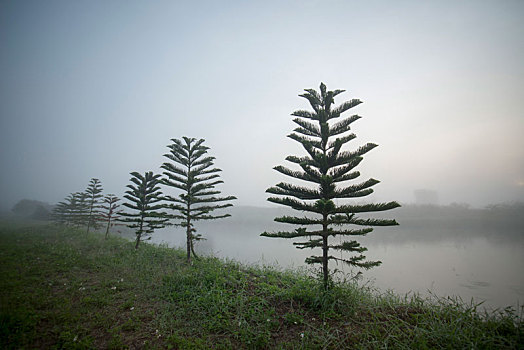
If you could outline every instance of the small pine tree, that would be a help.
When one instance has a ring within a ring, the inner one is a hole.
[[[98,229],[100,225],[98,224],[99,217],[99,213],[98,209],[100,204],[99,199],[102,198],[102,187],[99,179],[92,178],[86,190],[87,203],[88,207],[87,226],[86,232],[89,233],[90,228]]]
[[[103,203],[101,206],[102,210],[100,214],[102,221],[107,222],[106,230],[105,235],[105,239],[108,239],[110,227],[114,225],[114,223],[120,221],[120,212],[116,210],[121,206],[116,203],[120,200],[118,197],[112,194],[109,194],[104,197]]]
[[[161,193],[159,185],[161,175],[154,175],[153,172],[146,172],[143,176],[137,172],[132,172],[130,181],[133,183],[127,186],[129,189],[124,196],[130,203],[122,203],[127,208],[132,209],[132,213],[122,212],[120,215],[124,217],[120,220],[126,222],[128,227],[136,229],[136,240],[135,249],[137,249],[141,240],[150,239],[150,235],[156,229],[163,228],[168,220],[165,213],[157,211],[166,207],[161,203],[162,199]]]
[[[80,192],[76,192],[68,195],[64,200],[60,202],[53,208],[52,215],[53,220],[58,223],[76,227],[78,228],[87,224],[88,212],[88,206],[86,202],[86,193]]]
[[[88,215],[89,209],[88,204],[86,198],[87,198],[87,194],[83,192],[76,192],[71,194],[69,199],[70,209],[70,221],[72,225],[78,228],[87,225],[88,221]]]
[[[179,225],[186,228],[187,262],[191,263],[191,252],[195,256],[193,246],[195,241],[202,239],[201,235],[197,234],[192,222],[200,220],[208,220],[229,217],[231,214],[214,215],[210,214],[215,210],[232,206],[232,204],[226,202],[237,198],[233,196],[217,197],[221,192],[215,189],[216,184],[223,183],[222,179],[218,181],[220,169],[212,167],[215,158],[207,155],[208,147],[204,146],[205,139],[198,140],[184,136],[182,140],[172,139],[172,144],[168,145],[170,152],[164,156],[175,163],[166,162],[160,167],[165,170],[163,184],[183,191],[178,197],[166,196],[166,200],[174,203],[169,206],[178,213],[169,217],[180,221]]]
[[[361,100],[353,99],[333,108],[334,97],[345,90],[327,91],[323,82],[320,86],[320,93],[312,89],[308,89],[300,96],[306,98],[312,107],[313,111],[298,110],[291,114],[296,117],[293,121],[299,126],[288,137],[300,143],[308,153],[305,157],[288,156],[286,160],[299,166],[302,170],[294,170],[281,166],[273,168],[283,174],[316,185],[315,189],[286,183],[280,183],[265,192],[285,197],[269,197],[268,201],[287,206],[300,211],[312,213],[314,217],[302,217],[286,216],[274,218],[278,222],[302,226],[293,231],[287,232],[264,232],[261,236],[281,238],[307,238],[307,242],[294,242],[298,249],[311,248],[322,248],[322,255],[307,258],[306,263],[313,264],[317,263],[322,265],[324,289],[328,288],[329,275],[328,264],[329,260],[339,261],[354,267],[368,269],[380,264],[380,261],[366,261],[363,254],[367,249],[355,240],[344,241],[339,244],[329,244],[329,237],[353,237],[364,236],[373,230],[372,226],[380,226],[399,225],[395,220],[360,218],[356,214],[382,211],[400,207],[397,202],[374,204],[335,204],[334,199],[342,200],[363,197],[373,193],[371,187],[380,182],[374,179],[351,185],[344,185],[345,182],[357,178],[361,173],[352,170],[362,161],[363,155],[378,145],[369,142],[352,152],[342,150],[342,146],[356,137],[353,133],[348,133],[351,124],[362,117],[355,114],[336,123],[331,122],[340,117],[342,113],[360,104]],[[355,254],[346,259],[340,258],[329,254],[330,249]],[[363,228],[354,228],[346,225],[366,226]],[[316,226],[316,229],[308,229],[304,226]],[[333,229],[334,225],[341,229]]]
[[[68,217],[70,213],[70,209],[67,202],[67,198],[66,201],[62,201],[56,204],[52,210],[52,214],[51,215],[52,219],[55,223],[60,224],[66,225],[70,223],[69,222]]]

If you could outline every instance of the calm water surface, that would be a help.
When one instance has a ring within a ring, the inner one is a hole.
[[[484,302],[484,306],[490,309],[509,306],[518,307],[524,303],[524,240],[521,235],[503,236],[484,232],[480,234],[474,230],[448,228],[444,229],[429,228],[424,230],[400,226],[391,228],[378,228],[367,237],[360,238],[360,242],[369,249],[367,259],[383,261],[382,265],[364,272],[363,283],[371,283],[382,291],[392,290],[400,294],[417,292],[422,295],[457,296],[468,302],[473,298],[477,302]],[[259,237],[260,233],[289,227],[274,223],[269,215],[239,212],[236,220],[232,218],[214,222],[197,223],[196,230],[208,239],[198,243],[197,250],[204,254],[213,254],[220,257],[234,259],[245,263],[265,265],[277,265],[284,268],[292,268],[304,266],[304,259],[311,254],[320,254],[318,250],[298,250],[292,244],[293,240]],[[185,247],[185,234],[182,228],[170,228],[155,232],[153,242],[158,243],[164,242],[171,246]],[[334,262],[330,262],[330,267],[340,268]]]

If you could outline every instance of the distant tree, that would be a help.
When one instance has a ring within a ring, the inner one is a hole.
[[[38,205],[35,209],[35,210],[29,217],[30,219],[35,220],[43,220],[45,221],[50,220],[51,216],[51,214],[49,210],[45,207],[41,205]]]
[[[101,220],[107,223],[105,237],[107,240],[109,233],[110,227],[116,222],[120,219],[120,212],[116,210],[121,206],[117,203],[120,199],[113,194],[109,194],[104,197],[103,203],[101,206],[102,211],[100,212]]]
[[[48,220],[50,216],[50,210],[53,208],[47,203],[35,200],[23,199],[16,203],[11,210],[11,211],[18,216],[35,220]]]
[[[90,228],[98,229],[100,226],[98,222],[99,218],[99,214],[100,198],[102,198],[102,187],[99,179],[92,178],[86,190],[86,194],[88,210],[87,223],[87,228],[86,232],[89,233]]]
[[[18,216],[26,217],[31,215],[35,210],[37,205],[34,201],[26,199],[22,199],[14,205],[11,211]]]
[[[51,215],[52,220],[57,223],[60,224],[68,224],[69,222],[68,217],[70,213],[69,212],[70,210],[67,202],[66,201],[62,201],[58,203],[57,203],[53,209]]]
[[[278,222],[302,226],[292,231],[265,233],[261,236],[281,238],[306,238],[308,241],[292,243],[300,249],[309,248],[322,248],[322,255],[307,258],[306,263],[313,264],[317,263],[322,265],[322,271],[324,288],[328,289],[329,281],[328,261],[332,260],[345,263],[351,266],[366,269],[379,265],[381,261],[365,261],[364,251],[368,250],[355,240],[343,241],[339,244],[330,244],[328,238],[364,236],[373,230],[372,226],[380,226],[399,225],[395,220],[365,218],[359,218],[356,214],[388,210],[401,206],[396,202],[373,204],[338,204],[333,201],[339,199],[343,200],[367,196],[374,191],[370,188],[380,181],[371,178],[361,183],[350,185],[342,184],[358,177],[361,173],[352,170],[363,160],[363,155],[378,145],[369,142],[352,152],[342,150],[342,146],[356,137],[353,133],[347,134],[352,123],[362,117],[355,114],[336,123],[331,122],[348,110],[360,104],[361,100],[355,99],[342,103],[339,107],[333,107],[335,97],[345,90],[327,91],[325,85],[321,82],[320,93],[313,89],[307,89],[301,96],[309,101],[313,111],[299,110],[291,114],[296,117],[293,121],[299,126],[288,137],[300,143],[308,154],[302,157],[288,156],[286,160],[299,166],[302,170],[294,170],[281,166],[273,168],[282,174],[316,185],[312,188],[286,183],[280,183],[265,192],[285,197],[269,197],[268,201],[287,206],[299,211],[312,213],[313,217],[303,217],[285,216],[274,218]],[[353,254],[347,259],[329,254],[329,249]],[[346,225],[366,226],[363,228],[354,228]],[[313,230],[304,226],[317,226]]]
[[[204,146],[205,139],[199,139],[183,137],[182,140],[172,139],[172,144],[168,145],[170,152],[163,155],[175,163],[166,162],[160,167],[165,170],[163,184],[179,189],[183,192],[177,197],[165,196],[166,200],[172,202],[170,207],[177,213],[169,217],[178,221],[178,225],[185,227],[186,233],[187,262],[191,263],[191,252],[195,256],[193,246],[195,242],[203,238],[197,234],[192,223],[199,220],[209,220],[229,217],[231,214],[211,215],[215,210],[232,206],[232,204],[227,202],[237,198],[233,196],[219,197],[220,191],[215,189],[216,184],[223,183],[222,179],[218,181],[220,169],[212,167],[215,158],[207,155],[208,147]]]
[[[62,201],[57,204],[53,210],[51,215],[54,221],[59,223],[77,227],[83,226],[87,224],[88,214],[88,206],[86,202],[86,193],[82,192],[76,192],[70,194]]]
[[[84,192],[74,192],[72,202],[71,204],[72,208],[72,223],[75,227],[79,228],[87,225],[89,221],[89,205],[87,199],[87,194]]]
[[[133,184],[127,185],[129,189],[124,196],[129,202],[122,204],[133,211],[129,213],[125,212],[120,213],[122,217],[121,221],[126,222],[128,227],[136,229],[136,240],[135,249],[137,249],[141,240],[150,239],[150,235],[156,229],[163,228],[168,220],[165,213],[157,211],[166,207],[161,203],[162,199],[161,191],[159,185],[161,175],[154,175],[153,172],[146,172],[143,176],[137,172],[131,172],[132,176],[130,180]]]

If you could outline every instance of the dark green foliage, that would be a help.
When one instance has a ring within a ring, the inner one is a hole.
[[[87,230],[86,232],[89,233],[90,228],[92,227],[96,230],[100,226],[98,222],[99,218],[99,212],[100,198],[102,198],[102,187],[100,182],[97,178],[92,178],[85,192],[87,197],[88,207]]]
[[[334,108],[334,97],[345,90],[326,91],[326,87],[322,82],[319,92],[309,89],[301,96],[307,99],[313,108],[313,112],[300,110],[291,114],[296,117],[293,121],[299,126],[288,137],[300,143],[308,153],[305,157],[288,156],[286,160],[297,165],[302,170],[293,170],[279,165],[273,169],[285,175],[314,184],[317,187],[307,187],[284,183],[280,183],[265,192],[281,196],[267,198],[272,202],[288,206],[294,209],[312,213],[311,217],[297,217],[285,216],[276,218],[274,221],[303,226],[312,226],[316,228],[300,227],[292,231],[265,233],[261,236],[283,238],[307,238],[306,242],[294,242],[298,249],[311,248],[322,248],[322,255],[308,257],[305,262],[322,264],[324,287],[328,287],[329,274],[328,265],[329,260],[339,261],[355,267],[367,269],[380,265],[381,261],[366,261],[363,254],[367,249],[363,247],[356,240],[342,241],[337,245],[328,243],[329,237],[350,237],[366,235],[373,230],[370,226],[381,226],[398,225],[396,220],[361,218],[355,214],[382,211],[400,207],[397,202],[374,204],[335,204],[334,199],[342,200],[363,197],[373,193],[372,187],[380,181],[371,179],[356,184],[348,185],[344,182],[358,178],[361,173],[353,170],[362,160],[364,154],[375,148],[376,144],[368,143],[352,151],[342,151],[342,146],[356,137],[350,130],[350,125],[361,117],[356,114],[333,123],[343,113],[361,103],[359,99],[352,99]],[[346,259],[329,254],[330,250],[345,252],[352,254]]]
[[[89,215],[89,206],[87,200],[87,194],[82,192],[77,192],[72,194],[71,205],[71,214],[70,221],[74,227],[81,227],[87,225],[89,218],[88,213]]]
[[[98,229],[100,225],[98,222],[100,218],[99,208],[102,189],[99,179],[92,178],[85,192],[78,192],[72,193],[65,198],[64,201],[59,202],[53,209],[51,215],[52,220],[58,223],[78,227],[87,226],[87,233],[89,233],[90,228]]]
[[[51,219],[51,212],[45,207],[41,205],[38,205],[35,210],[29,217],[30,219],[35,220],[42,220],[47,221]]]
[[[136,240],[135,249],[137,249],[141,240],[150,239],[149,235],[153,233],[155,229],[163,228],[167,220],[166,214],[157,211],[166,207],[161,203],[162,199],[159,184],[161,175],[154,175],[151,171],[145,173],[143,176],[137,172],[132,172],[130,181],[133,183],[127,186],[129,189],[124,196],[129,202],[122,204],[133,211],[131,213],[125,212],[120,213],[124,217],[120,220],[126,223],[128,227],[136,229]]]
[[[106,240],[108,237],[110,228],[120,219],[120,212],[116,210],[121,206],[117,202],[121,200],[118,197],[112,194],[109,194],[104,197],[103,204],[99,207],[103,210],[100,213],[101,220],[107,223],[105,235]]]
[[[10,210],[17,216],[35,220],[49,220],[51,215],[52,206],[47,203],[35,200],[22,199]]]
[[[57,203],[53,209],[51,215],[52,220],[57,223],[60,224],[67,224],[68,222],[69,206],[68,208],[67,197],[66,200],[61,202]]]
[[[172,144],[168,146],[170,153],[163,155],[175,163],[164,163],[161,167],[165,170],[163,184],[179,189],[183,192],[177,197],[166,196],[166,200],[173,202],[169,207],[178,212],[170,217],[180,222],[177,224],[186,228],[187,262],[191,262],[191,252],[194,256],[193,245],[195,241],[202,239],[201,235],[197,235],[193,225],[193,221],[215,219],[227,217],[231,214],[212,215],[213,211],[233,205],[225,202],[236,199],[234,196],[218,197],[221,192],[215,189],[216,184],[224,183],[219,178],[220,169],[212,167],[215,158],[207,155],[208,147],[204,146],[204,139],[197,140],[193,138],[183,137],[183,140],[172,139]]]
[[[87,194],[83,192],[75,192],[67,196],[64,201],[60,202],[54,207],[52,215],[53,220],[58,223],[76,227],[79,227],[87,225],[89,215],[89,208],[86,199]]]
[[[31,215],[35,210],[38,205],[38,203],[34,203],[37,201],[26,200],[28,199],[23,199],[16,203],[11,210],[15,215],[26,217]]]

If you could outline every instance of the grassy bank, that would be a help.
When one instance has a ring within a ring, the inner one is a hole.
[[[522,319],[509,310],[489,315],[481,314],[472,306],[449,300],[426,301],[416,298],[407,300],[391,295],[383,295],[349,284],[336,285],[329,294],[322,293],[316,281],[302,274],[250,267],[214,258],[204,258],[189,266],[185,265],[183,251],[143,244],[136,252],[132,243],[119,238],[104,239],[101,235],[47,225],[26,225],[2,223],[0,227],[0,348],[170,348],[179,349],[219,348],[434,348],[502,348],[515,349],[524,347]]]

